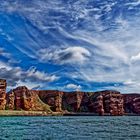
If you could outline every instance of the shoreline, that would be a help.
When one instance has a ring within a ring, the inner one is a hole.
[[[14,117],[18,116],[16,117],[21,116],[28,116],[26,117],[33,116],[100,116],[102,115],[100,115],[96,113],[78,113],[72,112],[68,113],[58,112],[53,112],[37,111],[27,111],[11,110],[0,110],[0,117],[7,117],[5,116],[9,117],[8,116],[12,117],[13,115],[13,117],[16,116]],[[131,113],[126,113],[122,115],[111,115],[108,113],[106,113],[103,115],[102,116],[111,116],[109,117],[118,116],[140,116],[139,114]]]
[[[0,110],[0,117],[3,116],[63,116],[62,112],[52,112],[38,111],[26,111],[22,110],[24,111],[14,110]]]

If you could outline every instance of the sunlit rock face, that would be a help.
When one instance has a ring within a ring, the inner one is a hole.
[[[6,80],[0,79],[0,110],[4,110],[5,109],[6,101]]]
[[[110,91],[109,93],[104,96],[104,108],[105,112],[110,113],[112,115],[123,115],[124,114],[123,103],[123,97],[120,93],[116,92],[112,92]]]
[[[44,103],[49,105],[50,106],[51,106],[52,111],[56,111],[57,112],[62,111],[62,97],[64,93],[60,91],[54,90],[45,90],[43,91],[44,90],[40,91],[39,92],[38,94],[40,98]]]
[[[43,103],[38,96],[38,91],[30,90],[26,87],[24,86],[20,87],[19,87],[15,89],[14,89],[7,93],[7,106],[6,104],[7,109],[9,109],[14,110],[12,109],[19,110],[25,110],[30,111],[28,110],[35,111],[47,111],[49,110],[49,106]]]

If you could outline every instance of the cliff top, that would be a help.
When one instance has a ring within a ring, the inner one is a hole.
[[[4,79],[0,79],[0,82],[6,82],[6,80]]]

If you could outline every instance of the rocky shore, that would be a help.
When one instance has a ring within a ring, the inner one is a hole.
[[[121,94],[120,92],[116,91],[109,90],[97,92],[82,92],[78,91],[72,92],[66,92],[55,90],[30,90],[26,87],[24,86],[13,89],[7,93],[6,92],[6,80],[1,79],[0,82],[0,115],[3,116],[38,116],[59,115],[102,115],[100,116],[108,115],[112,116],[133,115],[140,115],[140,94]]]

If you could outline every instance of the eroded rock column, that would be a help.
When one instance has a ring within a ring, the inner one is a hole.
[[[6,105],[6,87],[7,83],[6,85],[6,80],[0,79],[0,110],[4,110]]]

